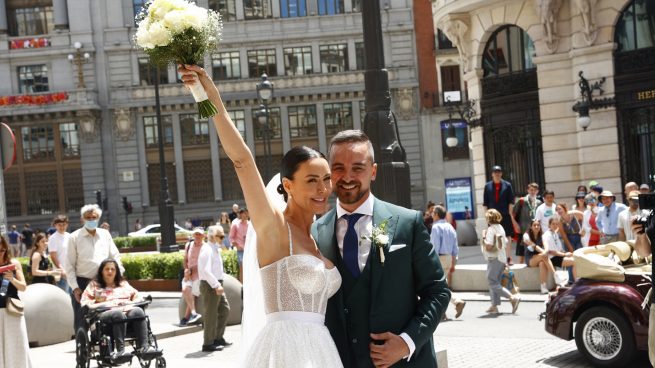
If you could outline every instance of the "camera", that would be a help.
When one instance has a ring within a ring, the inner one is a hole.
[[[639,207],[642,212],[633,222],[635,224],[639,224],[643,227],[644,231],[649,225],[654,226],[651,222],[652,222],[654,217],[655,211],[655,193],[649,193],[645,194],[639,194]]]

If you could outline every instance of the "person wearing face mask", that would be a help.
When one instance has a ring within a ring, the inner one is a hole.
[[[71,234],[68,241],[67,258],[65,265],[69,285],[72,290],[71,301],[74,312],[74,325],[75,331],[84,326],[83,319],[84,317],[80,311],[80,301],[82,293],[93,278],[97,275],[97,270],[104,259],[115,259],[122,273],[124,271],[119,252],[109,232],[99,227],[99,221],[103,211],[95,204],[90,204],[82,207],[80,211],[83,226]]]

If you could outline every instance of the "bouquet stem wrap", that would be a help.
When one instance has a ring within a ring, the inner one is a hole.
[[[201,119],[205,119],[213,116],[218,113],[216,106],[209,100],[207,95],[201,83],[197,81],[189,88],[192,94],[194,99],[197,103],[199,114]]]

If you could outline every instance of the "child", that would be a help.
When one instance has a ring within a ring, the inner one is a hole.
[[[488,224],[488,228],[483,232],[482,249],[483,254],[487,262],[487,271],[486,273],[490,291],[491,307],[485,312],[493,314],[498,313],[498,306],[501,302],[501,295],[509,299],[512,306],[512,313],[516,313],[521,298],[517,295],[513,295],[505,288],[501,284],[501,277],[504,270],[505,270],[507,257],[506,252],[506,234],[501,224],[502,220],[502,216],[496,209],[488,209],[485,215]]]

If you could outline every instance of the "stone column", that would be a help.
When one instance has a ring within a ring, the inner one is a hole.
[[[53,0],[54,24],[55,29],[68,29],[69,22],[68,15],[67,0]]]
[[[6,34],[8,30],[7,20],[6,5],[6,1],[4,0],[0,0],[0,34]]]

